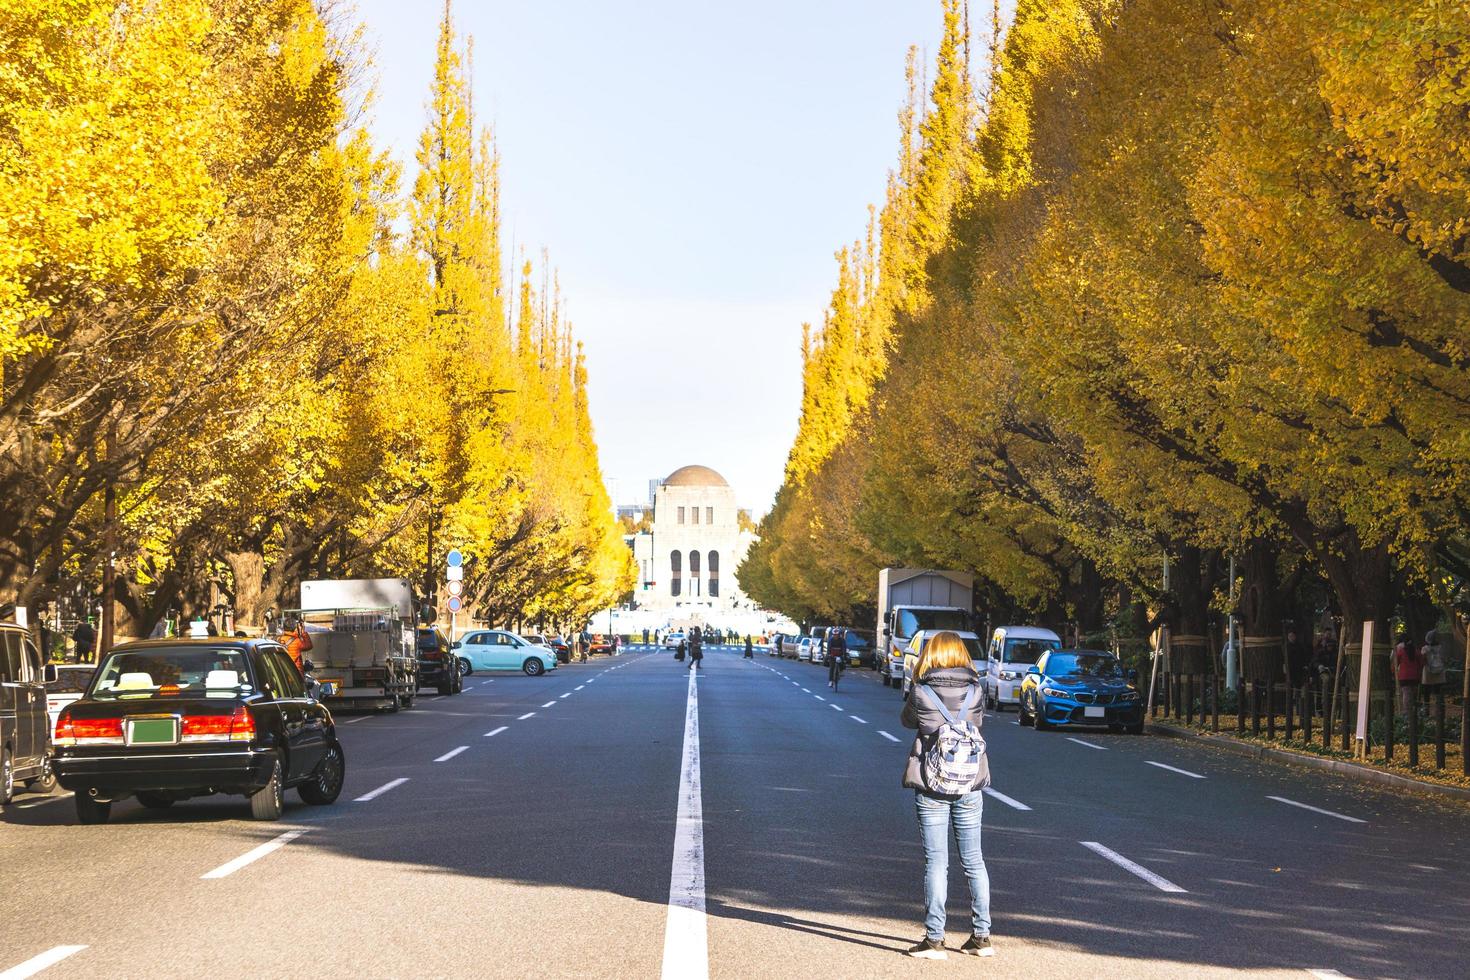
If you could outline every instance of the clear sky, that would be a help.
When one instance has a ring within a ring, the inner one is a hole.
[[[501,153],[506,246],[550,249],[573,322],[588,354],[593,416],[605,475],[619,502],[642,499],[648,482],[690,462],[711,466],[727,476],[743,506],[766,511],[778,486],[797,421],[801,323],[819,323],[835,278],[834,251],[864,232],[867,203],[880,203],[887,171],[895,159],[905,52],[914,43],[932,55],[942,26],[939,0],[746,0],[721,4],[668,0],[456,0],[457,30],[474,36],[474,95],[480,119],[493,123]],[[375,48],[379,83],[371,122],[378,139],[403,162],[408,184],[431,76],[440,3],[435,0],[356,0],[357,11]]]

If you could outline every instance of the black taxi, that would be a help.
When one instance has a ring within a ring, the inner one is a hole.
[[[85,694],[60,712],[54,731],[55,767],[61,785],[74,792],[78,819],[87,825],[107,822],[113,802],[134,796],[144,807],[161,809],[190,798],[221,793],[247,796],[254,819],[276,820],[283,811],[285,790],[294,787],[307,804],[326,805],[338,799],[345,775],[345,758],[329,709],[308,694],[304,678],[282,645],[272,640],[205,638],[142,641],[117,647],[102,660]]]

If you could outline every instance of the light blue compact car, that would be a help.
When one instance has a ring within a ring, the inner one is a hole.
[[[466,675],[483,670],[519,670],[530,676],[538,676],[557,667],[557,658],[551,649],[531,643],[510,632],[498,630],[479,630],[470,632],[454,644],[455,652],[461,662],[461,672]]]

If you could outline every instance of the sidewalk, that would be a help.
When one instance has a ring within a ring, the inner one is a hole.
[[[1466,779],[1459,774],[1458,751],[1435,781],[1399,774],[1386,769],[1352,761],[1345,757],[1321,754],[1320,743],[1313,742],[1314,750],[1309,752],[1300,747],[1302,743],[1268,742],[1264,739],[1223,731],[1215,733],[1172,721],[1149,720],[1147,730],[1157,735],[1198,740],[1230,752],[1310,768],[1332,771],[1350,778],[1413,792],[1470,802],[1470,786],[1462,785]],[[1421,745],[1421,759],[1433,757],[1433,746]],[[1400,746],[1401,758],[1407,758],[1407,748]]]

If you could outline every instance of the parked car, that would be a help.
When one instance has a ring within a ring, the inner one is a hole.
[[[530,643],[521,637],[504,630],[473,630],[455,644],[455,652],[460,659],[470,665],[470,672],[481,670],[519,670],[530,676],[538,676],[557,667],[558,659],[555,653],[546,647]]]
[[[935,635],[942,630],[927,629],[916,632],[905,647],[903,662],[901,688],[902,694],[907,699],[911,694],[916,668],[924,646]],[[948,630],[957,634],[967,649],[973,667],[978,675],[983,676],[985,662],[985,649],[978,635],[969,631]]]
[[[846,642],[848,654],[849,665],[861,666],[876,669],[876,651],[872,635],[868,632],[847,628],[846,633]]]
[[[285,790],[294,787],[306,804],[327,805],[338,799],[345,776],[345,758],[329,709],[307,694],[304,678],[283,646],[273,640],[214,638],[140,641],[118,647],[101,662],[85,695],[61,711],[55,733],[57,775],[63,787],[74,792],[77,816],[83,824],[107,823],[113,803],[132,796],[149,809],[165,809],[182,800],[219,793],[247,796],[254,819],[275,820],[283,814]]]
[[[826,635],[829,627],[813,627],[809,630],[812,641],[810,652],[810,662],[814,664],[826,664]]]
[[[433,686],[439,695],[459,694],[462,690],[463,662],[454,656],[449,641],[442,631],[434,627],[420,627],[417,632],[418,688]]]
[[[1056,633],[1046,629],[1028,626],[999,626],[993,632],[987,652],[986,669],[982,672],[989,705],[1000,711],[1009,704],[1018,705],[1022,682],[1030,665],[1035,664],[1044,653],[1061,649],[1062,644]]]
[[[1021,724],[1031,724],[1039,731],[1061,726],[1098,726],[1125,730],[1132,734],[1142,734],[1144,727],[1144,710],[1142,700],[1135,686],[1137,671],[1125,670],[1118,658],[1107,652],[1086,650],[1046,651],[1034,665],[1029,666],[1022,685],[1019,711]]]
[[[546,644],[555,654],[559,663],[571,663],[571,647],[569,642],[559,635],[546,636]]]
[[[799,637],[787,634],[778,634],[771,635],[767,649],[768,655],[784,658],[795,658]]]
[[[807,636],[800,639],[797,649],[796,659],[800,661],[812,662],[813,649],[816,644],[814,638]]]
[[[96,670],[96,664],[58,664],[54,666],[57,680],[46,683],[46,699],[49,718],[48,739],[53,731],[60,712],[66,706],[79,699],[86,690]]]
[[[26,628],[13,623],[0,623],[0,805],[9,804],[17,783],[24,782],[29,789],[48,793],[55,783],[52,771],[46,691],[45,684],[57,679],[53,665],[43,665],[39,650]]]
[[[588,651],[589,656],[604,655],[614,655],[618,654],[619,643],[617,637],[600,634],[595,634],[592,638]]]

